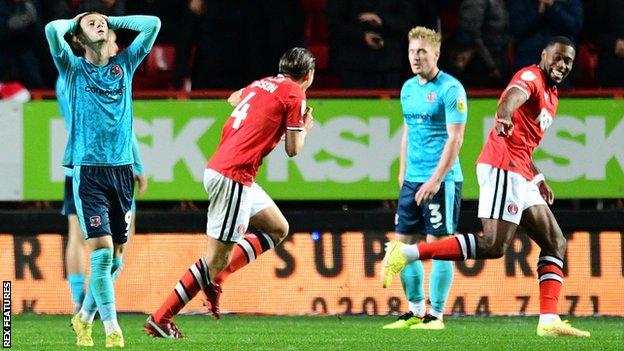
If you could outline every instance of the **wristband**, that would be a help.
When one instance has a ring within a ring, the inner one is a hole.
[[[538,173],[540,174],[535,175],[533,179],[532,178],[532,183],[535,183],[533,184],[538,185],[540,182],[545,181],[544,175],[542,173]]]

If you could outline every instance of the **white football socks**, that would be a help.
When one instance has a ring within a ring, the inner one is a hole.
[[[539,324],[550,324],[561,320],[558,314],[540,314],[539,319]]]
[[[418,248],[415,243],[411,245],[403,245],[402,253],[404,257],[409,261],[407,262],[412,262],[419,259],[419,252]]]
[[[426,311],[426,307],[425,302],[426,301],[422,300],[418,302],[414,302],[408,301],[409,310],[416,316],[421,317],[425,316]]]

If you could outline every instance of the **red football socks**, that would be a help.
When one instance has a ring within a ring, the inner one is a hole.
[[[271,249],[275,246],[273,239],[268,235],[264,233],[254,234],[249,233],[241,240],[237,244],[233,249],[229,265],[226,267],[215,277],[214,282],[219,285],[232,273],[252,262],[263,253]]]

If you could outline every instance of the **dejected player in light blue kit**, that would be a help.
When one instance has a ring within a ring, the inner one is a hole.
[[[64,89],[71,118],[68,125],[68,140],[62,165],[73,169],[73,190],[77,216],[83,233],[92,252],[90,257],[91,271],[89,289],[94,299],[103,322],[106,335],[106,347],[124,347],[124,339],[121,329],[117,321],[113,280],[121,266],[121,258],[131,224],[131,205],[133,198],[133,173],[132,78],[137,67],[150,51],[160,28],[160,19],[152,16],[134,16],[108,17],[95,12],[81,14],[70,20],[56,20],[47,24],[45,30],[53,59],[61,77],[65,83]],[[109,28],[113,29],[122,28],[140,32],[127,49],[112,57],[109,46]],[[92,323],[80,313],[72,318],[72,326],[77,335],[77,344],[81,346],[93,346],[91,334]],[[73,33],[85,50],[85,57],[76,57],[63,37],[67,33]]]
[[[92,321],[97,309],[92,294],[85,295],[85,266],[84,261],[86,242],[81,231],[74,202],[72,169],[63,167],[65,173],[64,198],[61,213],[68,218],[68,238],[65,250],[65,266],[72,299],[74,306],[74,314],[81,311],[84,302],[84,309],[81,313],[86,314],[87,320]],[[138,141],[135,134],[133,134],[133,155],[134,159],[133,170],[135,181],[139,184],[138,196],[142,195],[147,188],[148,183],[139,149]],[[64,118],[67,130],[71,122],[71,114],[68,107],[69,103],[65,94],[65,80],[59,75],[55,87],[57,99],[61,113]],[[72,35],[65,35],[75,56],[84,56],[84,49],[78,42],[76,37]],[[119,50],[116,40],[116,33],[110,29],[108,43],[111,56],[115,56]],[[132,224],[134,224],[136,211],[135,202],[132,206]],[[115,260],[121,260],[121,256],[113,259],[114,264],[121,266],[121,262],[115,264]],[[132,227],[130,233],[134,233]]]
[[[409,60],[412,71],[416,76],[406,81],[401,90],[401,101],[404,119],[404,128],[401,146],[399,181],[401,188],[396,219],[396,240],[411,244],[424,235],[428,242],[444,239],[455,233],[459,215],[463,177],[458,158],[462,143],[467,115],[466,94],[461,82],[436,67],[440,52],[441,36],[433,30],[417,26],[409,32]],[[401,275],[401,280],[409,305],[409,311],[401,316],[395,322],[385,325],[383,329],[400,329],[405,328],[431,330],[444,329],[443,314],[454,273],[452,262],[433,260],[432,269],[429,279],[429,298],[431,305],[427,313],[424,289],[424,270],[421,261],[416,261],[406,266]]]

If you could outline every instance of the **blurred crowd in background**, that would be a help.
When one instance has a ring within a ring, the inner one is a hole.
[[[57,75],[44,38],[43,26],[52,19],[71,18],[84,11],[95,11],[109,15],[151,14],[162,18],[162,29],[155,47],[135,76],[135,89],[236,89],[257,78],[275,74],[279,57],[287,49],[294,46],[306,46],[317,56],[317,78],[314,88],[375,89],[397,89],[411,75],[407,61],[407,33],[411,27],[424,26],[440,31],[444,35],[440,68],[456,76],[468,88],[502,88],[513,72],[521,67],[538,62],[541,50],[552,36],[565,35],[578,45],[575,69],[563,88],[624,87],[624,0],[165,0],[0,0],[0,82],[19,81],[29,89],[47,89],[53,87]],[[128,45],[134,34],[121,32],[119,36],[120,46]]]

